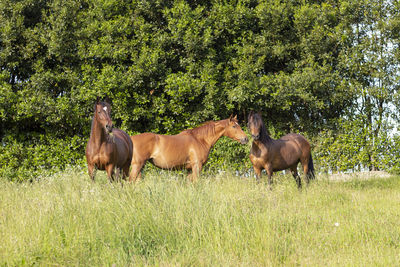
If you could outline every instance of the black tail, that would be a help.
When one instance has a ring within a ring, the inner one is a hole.
[[[310,155],[308,166],[308,171],[307,175],[310,180],[316,179],[315,178],[315,172],[314,168],[313,161],[311,154]]]

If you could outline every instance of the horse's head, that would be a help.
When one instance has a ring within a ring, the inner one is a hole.
[[[246,134],[243,131],[238,123],[237,116],[234,117],[230,116],[230,117],[228,120],[228,124],[225,129],[224,136],[226,136],[234,140],[236,140],[243,144],[245,144],[248,142],[248,138]]]
[[[111,118],[111,105],[106,102],[100,102],[98,98],[97,101],[95,105],[95,118],[101,125],[108,135],[109,134],[111,133],[113,128],[113,124]]]
[[[263,125],[262,116],[260,112],[256,113],[252,111],[251,111],[248,117],[248,128],[253,139],[255,140],[259,140],[260,138]]]

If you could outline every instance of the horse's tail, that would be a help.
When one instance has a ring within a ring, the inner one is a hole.
[[[315,172],[312,156],[310,152],[310,154],[308,166],[308,172],[307,174],[308,178],[312,180],[315,179]]]

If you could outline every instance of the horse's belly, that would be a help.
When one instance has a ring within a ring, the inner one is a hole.
[[[105,166],[107,165],[103,164],[99,163],[101,164],[96,164],[97,169],[100,170],[105,170]]]
[[[105,160],[99,157],[95,157],[94,162],[95,165],[98,170],[105,170],[106,165],[108,165],[108,161]]]
[[[174,142],[168,143],[170,142],[160,142],[156,147],[153,152],[150,158],[153,164],[158,167],[164,169],[180,169],[185,167],[187,163],[189,155],[188,154],[187,147],[182,144]],[[170,139],[165,139],[168,140]]]
[[[94,165],[96,169],[101,170],[105,170],[105,166],[106,164],[102,162],[99,158],[100,157],[95,156],[91,161],[93,165]]]
[[[185,159],[175,158],[169,158],[157,157],[151,159],[151,163],[160,168],[165,169],[180,169],[185,168],[186,164],[186,160]]]

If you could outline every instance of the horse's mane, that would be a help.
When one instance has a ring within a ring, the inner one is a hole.
[[[214,121],[208,121],[201,124],[201,125],[197,127],[192,129],[188,129],[181,132],[182,133],[192,134],[196,136],[204,136],[211,135],[215,134],[215,125],[218,123]]]
[[[260,133],[262,143],[263,142],[267,142],[272,141],[272,139],[269,135],[265,125],[263,121],[262,124]]]

